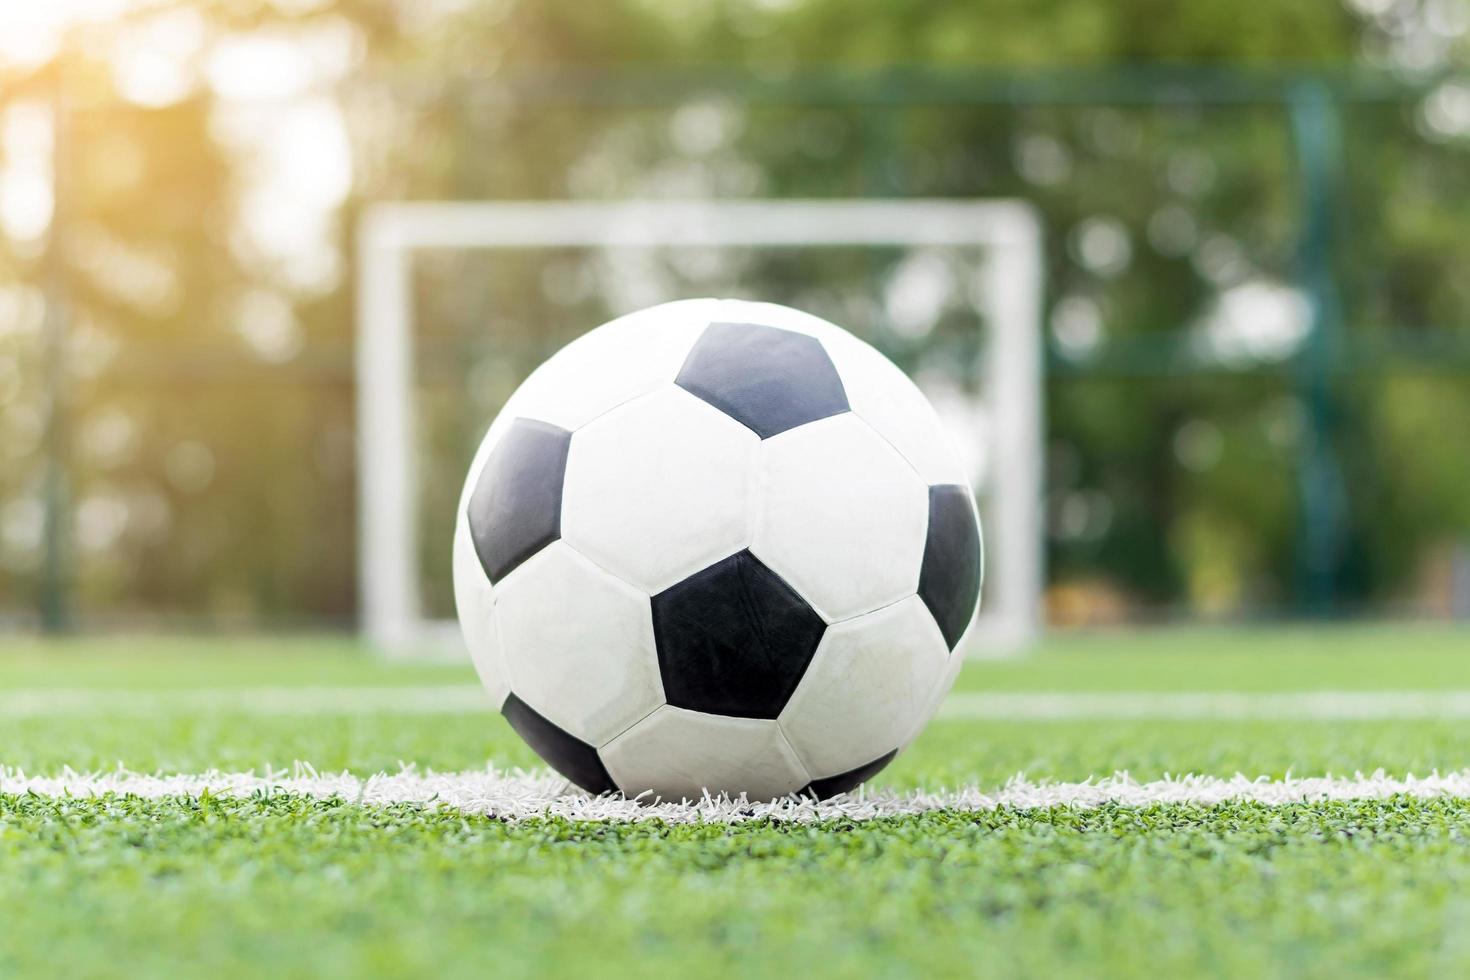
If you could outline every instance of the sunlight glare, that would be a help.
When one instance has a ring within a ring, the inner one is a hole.
[[[66,28],[74,24],[104,22],[115,18],[131,7],[140,5],[138,0],[41,0],[41,2],[0,3],[0,65],[13,64],[23,67],[37,67],[55,56]]]
[[[5,161],[0,168],[0,230],[16,241],[32,241],[40,239],[49,228],[54,207],[54,197],[51,179],[53,132],[51,115],[46,106],[32,103],[17,103],[0,117],[0,159]]]

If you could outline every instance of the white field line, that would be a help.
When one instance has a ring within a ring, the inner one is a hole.
[[[239,712],[259,714],[310,715],[356,714],[454,714],[494,710],[491,698],[480,685],[459,684],[432,686],[368,687],[275,687],[178,689],[158,690],[64,689],[36,688],[0,691],[0,717],[44,717],[81,714],[150,715],[158,711]]]
[[[1470,719],[1470,690],[1436,691],[1326,691],[1285,693],[1205,692],[1118,692],[1096,693],[1033,692],[952,693],[941,708],[940,719],[1015,721],[1115,720],[1317,720]],[[494,710],[490,699],[478,685],[461,684],[434,686],[370,687],[274,687],[155,690],[62,689],[37,688],[0,691],[0,719],[91,714],[145,716],[164,711],[292,715],[389,714],[422,715],[473,713]]]
[[[266,774],[209,772],[197,774],[152,775],[123,771],[36,776],[0,768],[0,793],[73,798],[125,794],[146,798],[196,797],[207,790],[214,796],[244,797],[284,792],[365,805],[412,804],[515,820],[546,816],[599,821],[736,822],[765,818],[805,822],[843,818],[863,820],[941,810],[979,812],[998,809],[1064,806],[1088,809],[1110,804],[1140,807],[1158,804],[1216,805],[1231,801],[1251,801],[1269,805],[1338,800],[1384,799],[1393,796],[1470,798],[1470,770],[1442,775],[1391,777],[1381,771],[1349,777],[1292,778],[1281,780],[1188,776],[1138,783],[1124,773],[1080,783],[1031,782],[1019,776],[989,793],[976,788],[934,793],[861,792],[821,802],[792,798],[756,805],[723,797],[692,802],[648,804],[616,797],[594,797],[568,792],[565,781],[547,772],[501,772],[493,769],[443,774],[411,769],[363,778],[350,773],[324,774],[300,763],[293,770]]]
[[[952,694],[943,705],[940,717],[971,720],[985,719],[1023,721],[1152,719],[1159,720],[1331,720],[1470,719],[1470,690],[1416,691],[1322,691],[1277,693],[1224,692],[988,693],[964,692]]]

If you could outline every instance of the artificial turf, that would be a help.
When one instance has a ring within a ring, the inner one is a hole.
[[[1131,975],[1308,976],[1461,975],[1470,968],[1467,935],[1470,805],[1451,800],[1128,808],[1011,810],[820,825],[589,825],[550,820],[513,824],[403,806],[372,809],[279,796],[181,801],[8,799],[0,827],[0,900],[7,913],[0,939],[0,973],[7,975],[199,975],[702,976],[1106,976]]]
[[[518,823],[408,806],[372,807],[279,794],[251,799],[92,800],[0,795],[0,975],[303,975],[752,975],[881,976],[986,975],[1426,976],[1470,971],[1470,801],[1398,799],[1270,806],[1252,803],[948,813],[819,826]],[[297,761],[369,773],[407,762],[437,770],[534,764],[534,758],[492,713],[273,715],[189,703],[190,687],[455,684],[470,679],[463,667],[385,667],[338,640],[140,640],[0,647],[0,694],[49,687],[173,691],[165,709],[143,715],[96,711],[0,718],[0,764],[36,772],[125,765],[134,770],[258,769]],[[1384,768],[1395,774],[1470,767],[1470,722],[1427,718],[1398,721],[939,721],[877,781],[893,788],[992,785],[1021,770],[1033,779],[1076,780],[1124,769],[1143,779],[1170,773],[1312,775]],[[1062,639],[1027,662],[972,665],[961,679],[963,690],[1261,690],[1470,688],[1470,637],[1449,630],[1376,629],[1335,631],[1186,631]]]

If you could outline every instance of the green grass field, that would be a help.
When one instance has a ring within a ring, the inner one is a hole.
[[[1470,799],[1401,797],[1271,805],[1241,801],[935,812],[863,822],[696,824],[507,821],[421,805],[367,806],[277,792],[250,797],[98,798],[0,794],[0,975],[240,975],[728,975],[805,973],[822,976],[1193,974],[1211,976],[1413,976],[1470,971]],[[483,711],[261,711],[218,694],[234,690],[447,687],[474,683],[467,667],[382,665],[336,638],[233,641],[120,639],[48,645],[14,639],[0,644],[0,765],[36,774],[92,768],[174,772],[281,769],[297,761],[366,775],[407,764],[440,771],[537,765],[499,717]],[[1384,769],[1391,775],[1470,768],[1470,718],[1426,716],[1375,720],[942,719],[875,781],[879,790],[999,785],[1013,775],[1070,783],[1125,770],[1141,780],[1182,773],[1279,778]],[[1323,631],[1174,631],[1061,638],[1027,661],[970,665],[958,692],[1470,691],[1470,634],[1419,627]]]

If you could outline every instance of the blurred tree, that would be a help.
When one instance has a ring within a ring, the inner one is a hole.
[[[4,418],[32,431],[42,403],[38,316],[46,261],[60,265],[58,298],[70,311],[69,368],[75,603],[93,620],[165,616],[251,621],[307,615],[347,620],[352,610],[352,477],[342,444],[350,444],[350,382],[342,327],[324,337],[329,364],[317,369],[315,344],[294,350],[296,323],[324,305],[344,321],[347,307],[333,292],[300,288],[257,249],[246,232],[254,160],[222,136],[223,102],[198,78],[152,89],[129,75],[124,55],[130,45],[185,34],[190,49],[201,49],[217,29],[187,8],[164,5],[112,26],[78,28],[48,65],[0,84],[0,108],[12,153],[50,141],[27,136],[30,131],[63,132],[70,151],[53,163],[63,196],[52,228],[29,240],[12,234],[3,244],[1,294],[27,312],[7,325],[25,354],[22,388]],[[4,470],[8,536],[3,553],[16,599],[41,587],[42,440],[6,438],[14,460]],[[58,77],[64,90],[59,117],[46,96]]]
[[[484,12],[445,21],[432,43],[437,69],[464,80],[458,104],[484,108],[444,122],[443,143],[475,144],[513,149],[452,177],[399,158],[383,172],[423,175],[425,196],[819,195],[1017,195],[1037,202],[1049,226],[1051,308],[1052,562],[1054,577],[1120,581],[1141,600],[1221,612],[1287,603],[1296,595],[1300,513],[1298,458],[1313,435],[1289,371],[1311,322],[1308,298],[1296,290],[1303,223],[1297,157],[1278,66],[1340,78],[1359,68],[1450,68],[1463,47],[1464,5],[1254,4],[1247,19],[1225,6],[1067,1],[1033,4],[841,3],[814,0],[794,5],[625,5],[563,11],[554,3],[497,5],[487,28]],[[1385,465],[1405,450],[1373,420],[1392,410],[1379,363],[1356,340],[1380,323],[1462,327],[1464,302],[1425,299],[1455,286],[1464,245],[1450,241],[1464,174],[1464,140],[1426,141],[1416,98],[1347,103],[1348,172],[1338,267],[1352,332],[1342,369],[1375,372],[1337,388],[1345,424],[1333,435],[1352,491],[1332,570],[1335,593],[1348,604],[1395,595],[1428,544],[1466,532],[1466,514],[1422,497],[1397,508],[1391,529],[1381,524],[1382,495],[1404,490]],[[659,98],[597,91],[595,84],[558,93],[550,73],[632,65],[649,80],[687,95],[667,112]],[[749,71],[796,96],[749,106],[721,93],[720,67]],[[1381,214],[1383,175],[1423,168],[1421,206]],[[914,68],[952,71],[957,97],[911,102],[898,94]],[[963,371],[976,352],[888,335],[875,338],[914,370],[922,347]],[[1084,79],[1048,96],[1043,73],[1059,67],[1105,70],[1091,99]],[[1220,85],[1170,84],[1169,65],[1221,68]],[[821,71],[863,80],[845,99],[840,83],[820,89]],[[1453,464],[1437,486],[1456,501],[1465,475]],[[1393,231],[1416,219],[1443,229],[1437,236]],[[978,106],[965,88],[990,85],[994,100]],[[713,74],[650,75],[649,70],[683,66]],[[1378,317],[1364,311],[1397,295],[1399,307]],[[1260,87],[1231,86],[1235,71]],[[1434,65],[1415,52],[1438,45]],[[1359,168],[1360,153],[1388,158]],[[872,293],[859,274],[849,288]]]
[[[1018,196],[1035,201],[1046,222],[1049,257],[1049,529],[1054,579],[1111,581],[1146,604],[1224,613],[1291,603],[1300,514],[1295,466],[1312,428],[1291,376],[1312,316],[1298,282],[1303,208],[1291,121],[1278,99],[1282,64],[1339,81],[1364,68],[1411,80],[1420,94],[1343,99],[1345,163],[1335,269],[1348,329],[1333,376],[1349,509],[1333,574],[1344,602],[1393,600],[1408,585],[1425,550],[1470,532],[1466,467],[1449,448],[1466,430],[1466,239],[1470,87],[1446,73],[1463,65],[1469,9],[1463,0],[1265,0],[1244,12],[1229,5],[1049,0],[962,5],[880,0],[683,4],[665,0],[492,0],[428,4],[374,0],[235,0],[143,4],[120,25],[79,28],[61,56],[78,152],[68,177],[66,270],[75,318],[77,516],[81,595],[89,613],[170,612],[252,620],[345,619],[353,608],[349,237],[357,201],[381,198],[840,195]],[[616,283],[621,273],[568,253],[545,263],[434,257],[419,264],[429,520],[441,524],[478,425],[530,365],[604,312],[587,276]],[[36,569],[38,289],[43,245],[11,233],[0,240],[0,591],[34,587]],[[744,272],[776,295],[841,315],[916,372],[967,384],[980,351],[958,293],[938,305],[936,324],[904,331],[889,316],[896,277],[915,274],[912,257],[836,255],[783,265],[745,256]],[[5,132],[36,116],[36,78],[26,70],[0,79]],[[443,606],[446,533],[430,533],[424,562]],[[332,162],[342,112],[350,125],[352,198]],[[698,255],[667,259],[669,283],[708,283]],[[308,207],[270,197],[276,185],[313,191]],[[1402,360],[1406,336],[1427,356]]]

